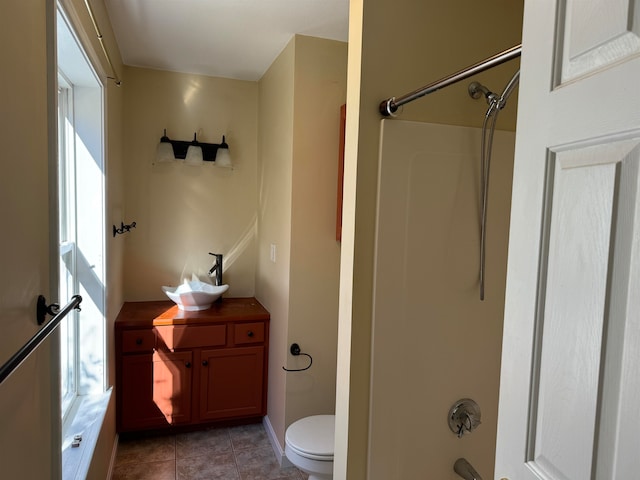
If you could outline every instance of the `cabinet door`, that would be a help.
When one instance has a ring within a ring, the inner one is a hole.
[[[154,401],[154,378],[152,354],[125,355],[122,358],[122,363],[119,396],[121,400],[120,411],[120,420],[119,431],[125,431],[167,425],[164,416]]]
[[[163,414],[170,425],[191,422],[192,352],[171,352],[159,350],[153,354],[153,400]]]
[[[263,389],[264,369],[264,346],[208,350],[201,350],[200,361],[201,365],[199,414],[201,420],[228,418],[259,415],[264,415]]]

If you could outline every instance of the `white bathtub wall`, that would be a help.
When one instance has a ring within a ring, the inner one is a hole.
[[[492,478],[495,444],[502,324],[514,140],[514,133],[499,131],[495,134],[490,184],[485,302],[479,300],[478,274],[479,260],[480,189],[479,185],[480,129],[393,120],[382,120],[378,220],[384,227],[376,233],[373,345],[370,424],[369,475],[370,480],[417,478],[457,479],[452,466],[457,458],[465,456],[484,478]],[[482,424],[474,432],[459,439],[449,429],[447,419],[450,407],[457,399],[471,397],[482,407]]]

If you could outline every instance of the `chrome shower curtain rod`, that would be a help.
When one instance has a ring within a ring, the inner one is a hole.
[[[113,76],[108,76],[107,74],[107,79],[113,80],[116,86],[121,86],[121,81],[114,67],[109,54],[107,50],[105,45],[103,36],[97,23],[94,12],[92,8],[89,0],[85,0],[85,4],[88,12],[95,31],[96,36],[99,41],[102,50],[106,58],[108,64],[112,72]]]
[[[522,45],[517,45],[457,72],[438,80],[410,93],[397,97],[392,97],[381,102],[379,106],[380,113],[384,116],[393,116],[399,107],[416,99],[474,75],[499,65],[520,56]]]

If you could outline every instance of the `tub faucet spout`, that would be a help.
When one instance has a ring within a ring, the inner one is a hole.
[[[483,480],[480,476],[466,459],[460,458],[454,463],[454,471],[462,478],[466,480]]]
[[[222,270],[223,254],[216,254],[209,252],[209,254],[215,257],[215,261],[208,273],[209,277],[215,277],[214,284],[218,286],[222,285]]]

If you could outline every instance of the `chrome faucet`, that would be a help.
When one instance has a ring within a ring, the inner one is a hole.
[[[454,463],[454,471],[461,477],[466,480],[483,480],[480,476],[466,459],[460,458]]]
[[[209,252],[209,255],[215,256],[215,261],[208,273],[209,277],[214,277],[215,274],[215,278],[214,285],[218,286],[222,285],[222,272],[223,254],[216,254]]]

